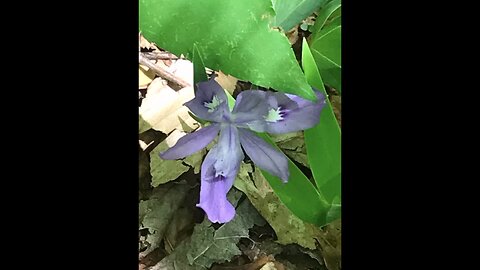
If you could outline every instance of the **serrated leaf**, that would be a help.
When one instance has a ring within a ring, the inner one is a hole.
[[[150,153],[150,170],[152,177],[152,181],[151,186],[156,187],[161,184],[163,184],[176,179],[185,172],[189,170],[190,166],[185,165],[183,160],[165,160],[160,158],[159,153],[164,151],[173,146],[176,142],[184,133],[175,130],[172,134],[154,148]],[[198,172],[205,150],[196,153],[190,156],[186,159],[186,163],[191,165]]]
[[[317,186],[330,204],[334,198],[341,199],[341,132],[331,104],[327,98],[327,103],[321,113],[319,123],[315,126],[304,131],[305,141],[307,149],[307,153],[313,175]],[[307,80],[311,85],[319,89],[323,94],[327,94],[324,87],[323,82],[315,63],[306,40],[303,40],[302,57],[302,62]],[[326,219],[332,219],[331,215]]]
[[[315,101],[315,96],[306,81],[296,59],[293,51],[285,35],[269,27],[269,23],[274,15],[273,9],[270,0],[246,0],[242,1],[200,0],[195,1],[183,0],[172,1],[164,0],[140,0],[140,29],[145,37],[159,46],[178,55],[183,54],[190,59],[193,55],[193,44],[196,44],[206,66],[214,70],[220,70],[241,80],[250,81],[257,85],[301,96]],[[182,27],[178,27],[178,20],[171,20],[181,15]]]
[[[283,204],[274,192],[260,171],[256,170],[252,174],[251,166],[242,162],[239,174],[236,179],[234,185],[246,194],[250,201],[271,226],[275,230],[279,243],[284,244],[288,244],[295,243],[307,248],[315,249],[316,239],[320,232],[319,227],[305,222],[297,217]],[[249,173],[252,175],[253,183],[249,176]]]
[[[272,0],[273,7],[276,14],[272,23],[273,26],[277,26],[281,27],[284,31],[288,31],[308,16],[312,14],[316,10],[322,6],[327,0]]]

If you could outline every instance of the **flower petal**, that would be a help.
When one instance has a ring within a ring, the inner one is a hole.
[[[243,91],[237,96],[235,105],[232,112],[232,117],[234,122],[238,124],[248,122],[256,121],[260,120],[264,120],[264,117],[268,112],[269,107],[266,98],[268,94],[266,91],[256,90],[246,90],[248,91]]]
[[[269,112],[271,112],[273,116],[271,117],[270,121],[266,121],[266,132],[276,134],[293,132],[310,128],[316,125],[319,121],[320,113],[325,105],[325,97],[320,91],[315,91],[318,99],[316,103],[293,95],[286,95],[282,93],[273,93],[274,100],[269,102],[271,107]],[[274,106],[276,102],[277,107]]]
[[[183,104],[188,107],[194,114],[200,118],[211,121],[216,122],[222,122],[225,116],[229,119],[230,113],[227,102],[227,97],[223,89],[214,79],[210,79],[210,80],[198,83],[197,82],[195,93],[195,98]]]
[[[289,177],[288,160],[284,154],[278,150],[273,147],[262,139],[257,136],[252,132],[246,129],[239,129],[240,139],[241,144],[243,148],[252,161],[259,167],[264,170],[275,176],[279,177],[283,182],[287,182]]]
[[[190,155],[202,149],[208,145],[217,135],[220,129],[219,124],[212,124],[212,125],[204,127],[192,133],[188,134],[179,139],[175,145],[164,152],[160,153],[160,157],[164,159],[170,160],[182,158]]]
[[[210,150],[202,164],[201,173],[200,203],[196,205],[203,209],[207,215],[208,219],[212,222],[226,223],[235,217],[235,209],[227,199],[226,195],[232,186],[239,169],[241,161],[244,157],[240,144],[238,132],[237,128],[229,124],[225,124],[221,127],[219,143]]]

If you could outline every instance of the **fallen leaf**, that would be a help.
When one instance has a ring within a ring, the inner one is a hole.
[[[139,114],[139,134],[142,133],[147,130],[151,128],[151,127]]]
[[[144,257],[149,253],[159,246],[166,230],[174,213],[182,203],[189,187],[185,184],[176,184],[167,189],[163,188],[159,188],[155,189],[149,199],[144,201],[140,201],[139,210],[141,224],[140,229],[149,229],[149,234],[146,240],[149,246],[146,250],[140,253],[140,257]]]
[[[277,146],[281,148],[284,152],[286,154],[291,158],[296,161],[308,168],[309,168],[309,164],[306,149],[303,132],[299,130],[299,132],[283,134],[272,136],[273,140],[276,142]]]
[[[175,129],[184,130],[186,126],[191,129],[195,129],[200,125],[189,115],[189,111],[187,107],[183,106],[184,103],[194,98],[193,87],[187,87],[177,91],[175,91],[167,85],[165,81],[160,78],[155,78],[147,89],[147,93],[139,109],[139,113],[144,120],[155,130],[168,134]]]
[[[156,49],[156,46],[152,43],[151,43],[141,34],[139,34],[139,44],[140,48],[151,49]]]
[[[154,71],[147,68],[147,67],[140,65],[139,68],[139,89],[145,89],[152,81],[155,77],[156,75]]]
[[[190,235],[185,234],[189,231],[189,229],[193,228],[194,220],[193,214],[191,210],[187,208],[179,208],[176,212],[167,228],[164,239],[165,245],[165,249],[169,254],[172,253],[179,243]]]
[[[295,44],[298,40],[298,25],[296,26],[287,32],[286,31],[286,35],[291,45]]]
[[[330,270],[341,270],[341,220],[339,219],[327,225],[323,229],[318,239],[320,243],[320,249],[325,262],[326,267]]]
[[[266,180],[258,169],[253,172],[251,164],[242,163],[240,171],[233,185],[246,194],[250,201],[265,219],[272,227],[276,233],[279,243],[284,245],[294,243],[307,248],[316,249],[316,239],[320,233],[320,229],[314,225],[304,222],[294,215],[291,212],[279,199],[277,195],[273,191]],[[249,174],[253,177],[253,183],[250,178]]]
[[[232,96],[235,89],[238,79],[230,75],[227,75],[225,74],[221,71],[217,72],[214,73],[217,75],[214,79],[216,81],[222,86],[222,88],[228,91]]]
[[[191,85],[193,85],[193,66],[192,62],[184,59],[178,59],[172,63],[172,65],[164,69],[173,74],[177,77],[190,84]],[[183,55],[180,56],[183,57]]]
[[[224,224],[216,230],[213,227],[211,222],[206,219],[200,224],[197,224],[191,237],[188,241],[183,241],[180,245],[174,252],[163,259],[158,264],[151,268],[151,270],[173,270],[178,269],[186,270],[209,269],[213,263],[220,263],[231,260],[234,256],[242,254],[236,245],[240,239],[249,237],[249,230],[260,218],[258,213],[248,200],[244,200],[237,208],[235,218],[228,223]]]
[[[151,186],[156,187],[160,185],[176,179],[181,175],[189,170],[190,166],[184,164],[184,160],[165,160],[159,157],[159,153],[164,151],[173,146],[180,138],[186,134],[178,130],[174,130],[167,138],[156,146],[150,153],[150,170],[152,177],[152,181]],[[197,169],[197,172],[201,165],[202,158],[206,151],[202,150],[188,157],[188,161],[191,166]]]

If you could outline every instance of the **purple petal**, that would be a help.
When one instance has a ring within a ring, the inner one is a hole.
[[[190,155],[202,149],[208,145],[217,135],[221,127],[217,124],[213,124],[202,128],[192,133],[186,135],[179,139],[175,145],[164,152],[160,153],[160,157],[164,159],[170,160],[182,158]]]
[[[241,144],[243,148],[252,161],[259,167],[264,170],[275,176],[279,177],[283,182],[287,182],[289,177],[288,160],[284,154],[278,150],[273,147],[262,139],[257,136],[252,132],[248,130],[244,129],[239,129],[240,139]]]
[[[201,173],[200,203],[196,205],[203,209],[207,215],[208,219],[212,222],[224,223],[229,221],[235,217],[235,209],[227,199],[226,195],[232,186],[239,169],[241,161],[244,157],[240,144],[238,132],[237,128],[229,124],[224,124],[221,128],[219,142],[210,150],[202,164]]]
[[[293,95],[286,95],[282,93],[274,93],[274,99],[278,107],[271,106],[270,111],[273,116],[278,115],[278,117],[271,117],[270,121],[266,121],[266,132],[276,134],[293,132],[310,128],[316,125],[319,121],[320,113],[325,105],[325,98],[323,94],[317,91],[316,94],[318,99],[316,103]]]
[[[235,105],[232,112],[233,116],[233,121],[238,124],[253,121],[264,120],[264,117],[268,112],[269,107],[266,98],[268,93],[264,91],[258,90],[249,90],[241,92],[237,97]]]
[[[218,122],[223,121],[224,117],[228,118],[230,113],[227,102],[227,98],[225,93],[223,89],[215,80],[212,79],[207,81],[201,82],[196,84],[195,98],[183,104],[188,107],[194,114],[200,118],[211,121]]]

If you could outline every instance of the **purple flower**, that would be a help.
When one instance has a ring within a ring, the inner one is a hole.
[[[173,147],[159,155],[164,159],[179,159],[192,154],[204,148],[220,133],[218,142],[207,154],[202,164],[201,171],[200,203],[196,205],[205,211],[210,221],[224,223],[233,219],[235,215],[235,209],[227,199],[226,195],[232,186],[244,156],[242,146],[245,152],[258,167],[280,178],[283,182],[287,182],[289,177],[288,161],[285,155],[257,136],[251,131],[274,133],[287,133],[309,128],[317,124],[319,120],[320,113],[325,104],[324,95],[317,91],[318,102],[312,102],[293,95],[257,90],[249,90],[241,92],[236,99],[236,103],[232,111],[228,108],[227,97],[223,89],[214,79],[198,83],[195,98],[184,104],[197,116],[211,122],[211,124],[193,133],[188,134],[179,139]]]

